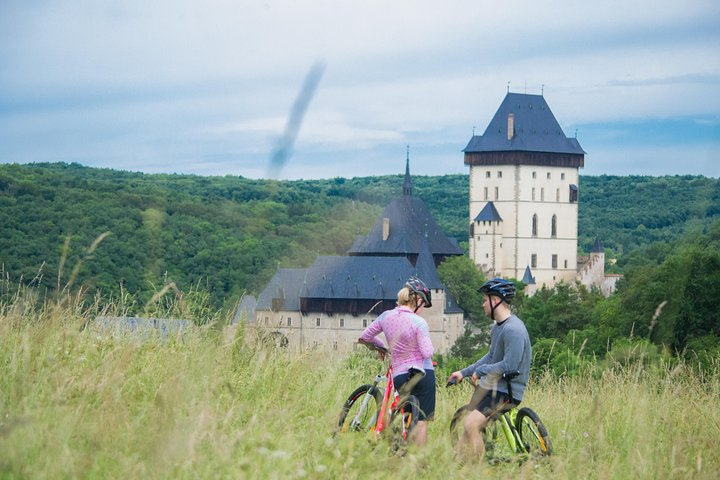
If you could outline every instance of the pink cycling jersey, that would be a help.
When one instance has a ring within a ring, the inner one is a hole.
[[[394,309],[383,312],[378,318],[363,331],[360,340],[385,348],[384,343],[377,337],[380,333],[384,333],[389,345],[392,356],[391,364],[395,375],[406,373],[412,367],[433,370],[432,357],[434,349],[430,339],[428,326],[426,321],[407,307],[399,306]]]

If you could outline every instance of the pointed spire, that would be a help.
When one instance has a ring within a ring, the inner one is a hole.
[[[604,253],[604,247],[598,236],[596,236],[592,247],[591,249],[591,253]]]
[[[406,147],[406,169],[404,182],[403,189],[403,196],[412,196],[412,187],[409,166],[409,144]]]
[[[522,279],[522,282],[527,285],[531,285],[536,284],[535,279],[532,275],[532,273],[529,265],[527,265]]]

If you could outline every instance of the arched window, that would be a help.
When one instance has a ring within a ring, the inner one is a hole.
[[[538,219],[537,214],[534,214],[532,218],[532,237],[537,237]]]
[[[552,216],[551,225],[551,236],[552,238],[556,238],[557,234],[557,219],[556,215],[554,215]]]

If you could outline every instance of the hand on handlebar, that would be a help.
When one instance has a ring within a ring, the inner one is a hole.
[[[390,352],[391,351],[384,347],[382,347],[373,343],[360,340],[358,343],[364,344],[367,347],[372,350],[376,350],[381,361],[385,361],[386,355],[390,353]]]
[[[460,371],[456,371],[451,374],[446,383],[446,387],[458,384],[465,378]],[[478,378],[474,372],[471,377],[467,377],[469,382],[475,387],[477,386]]]
[[[446,387],[450,386],[455,385],[463,380],[464,377],[460,371],[456,371],[451,374],[446,383]]]

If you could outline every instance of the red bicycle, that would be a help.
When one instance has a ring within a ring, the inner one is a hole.
[[[342,407],[337,426],[337,432],[358,432],[373,433],[377,436],[384,432],[389,424],[394,437],[407,441],[409,434],[418,421],[419,409],[418,399],[413,395],[406,395],[423,376],[425,371],[415,369],[411,371],[411,376],[407,383],[402,387],[401,392],[397,392],[394,387],[392,366],[388,360],[390,356],[390,351],[384,348],[368,345],[371,349],[375,349],[384,354],[384,358],[388,363],[387,373],[377,375],[371,384],[365,384],[359,387],[352,392]]]

